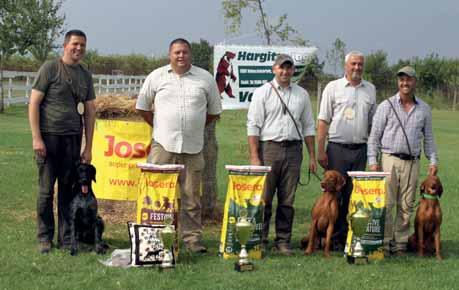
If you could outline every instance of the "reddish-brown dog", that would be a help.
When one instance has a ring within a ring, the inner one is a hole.
[[[320,241],[321,237],[325,237],[324,256],[329,257],[330,253],[331,240],[334,228],[334,225],[338,217],[338,207],[337,194],[345,184],[345,178],[337,171],[333,170],[329,170],[324,173],[324,177],[321,182],[321,186],[323,190],[323,194],[318,199],[315,203],[312,210],[312,220],[308,236],[304,237],[301,243],[303,246],[307,244],[304,254],[309,255],[314,251],[315,243]]]
[[[440,232],[440,228],[442,221],[442,214],[440,206],[439,199],[442,195],[443,189],[440,179],[436,176],[428,176],[421,185],[420,190],[422,198],[421,198],[419,206],[416,213],[415,222],[415,232],[409,239],[408,244],[409,250],[417,251],[418,256],[424,256],[425,252],[431,253],[435,253],[437,259],[442,261],[441,251]]]

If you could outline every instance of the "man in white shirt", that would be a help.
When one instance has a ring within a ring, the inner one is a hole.
[[[346,240],[348,225],[346,219],[350,196],[353,188],[351,180],[346,171],[364,171],[366,166],[367,150],[367,142],[373,115],[376,109],[376,93],[374,85],[362,79],[364,56],[361,52],[353,51],[345,56],[345,77],[332,81],[324,88],[318,118],[318,162],[326,170],[336,170],[346,177],[346,184],[339,195],[339,216],[335,228],[334,240],[337,250],[343,248]],[[325,141],[329,142],[325,151]]]
[[[255,90],[249,108],[247,126],[251,165],[262,165],[271,166],[271,171],[267,177],[263,198],[265,203],[264,216],[264,222],[262,236],[263,248],[267,248],[269,233],[269,226],[272,213],[272,202],[276,191],[278,200],[275,225],[276,230],[275,249],[284,255],[292,255],[290,244],[292,227],[294,215],[294,209],[293,205],[295,193],[300,176],[300,172],[303,155],[302,150],[302,140],[304,139],[309,155],[309,170],[315,172],[316,168],[314,136],[315,130],[309,95],[306,90],[291,82],[294,71],[294,61],[289,55],[279,54],[276,59],[273,66],[274,79]]]
[[[185,173],[180,175],[180,182],[181,190],[179,224],[181,235],[187,249],[192,252],[199,252],[203,253],[207,251],[201,240],[202,234],[200,191],[201,173],[204,167],[204,160],[202,154],[205,124],[217,119],[222,110],[220,97],[216,83],[211,74],[206,71],[191,64],[191,46],[187,40],[179,38],[172,41],[169,47],[169,56],[170,64],[155,70],[147,76],[138,97],[136,108],[148,124],[154,127],[152,145],[148,158],[148,162],[159,164],[185,164]]]

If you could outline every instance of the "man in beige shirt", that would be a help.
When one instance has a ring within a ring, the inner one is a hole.
[[[221,100],[216,83],[211,74],[206,71],[191,64],[191,46],[187,40],[180,38],[172,41],[169,47],[169,56],[170,64],[155,70],[147,76],[138,97],[136,108],[148,124],[154,127],[152,145],[148,158],[148,162],[159,164],[185,164],[185,173],[180,175],[180,182],[181,190],[179,224],[181,235],[187,249],[192,252],[206,252],[207,250],[201,241],[202,235],[200,192],[201,173],[204,167],[204,161],[202,153],[204,141],[204,129],[206,124],[216,119],[222,111]]]
[[[322,97],[318,119],[318,162],[325,169],[337,170],[346,177],[346,184],[339,195],[339,215],[335,230],[334,241],[337,249],[341,250],[345,243],[347,234],[347,223],[346,219],[350,197],[352,190],[352,182],[346,171],[365,171],[367,152],[367,141],[370,129],[372,118],[376,108],[376,93],[374,85],[362,79],[364,60],[363,53],[356,51],[352,51],[345,56],[345,77],[330,82],[325,88]],[[325,141],[329,142],[325,150]]]

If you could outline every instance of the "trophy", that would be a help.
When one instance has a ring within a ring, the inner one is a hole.
[[[356,206],[356,211],[350,216],[349,220],[349,224],[352,230],[353,239],[351,241],[350,252],[347,258],[348,263],[353,264],[368,264],[368,258],[365,252],[361,243],[361,238],[366,232],[367,227],[370,217],[369,210],[365,209],[362,202],[358,202]],[[354,239],[354,243],[352,242]]]
[[[248,253],[246,249],[246,245],[253,233],[255,229],[255,225],[247,219],[248,214],[246,209],[242,209],[240,212],[240,217],[238,221],[235,226],[236,228],[236,237],[239,242],[241,246],[239,257],[239,261],[235,263],[235,270],[241,272],[251,271],[254,269],[254,265],[249,261],[248,257]]]
[[[160,270],[173,269],[174,267],[173,263],[173,259],[171,249],[173,245],[175,240],[176,232],[173,226],[172,225],[172,217],[166,216],[164,219],[165,226],[164,228],[160,230],[160,239],[163,245],[164,253],[164,255],[163,260],[160,266]]]

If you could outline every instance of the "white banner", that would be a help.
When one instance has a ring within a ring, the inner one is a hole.
[[[222,99],[223,109],[243,109],[248,108],[254,89],[273,79],[272,66],[277,55],[281,53],[290,55],[294,60],[296,69],[295,76],[299,74],[317,51],[317,47],[297,47],[275,46],[253,46],[231,45],[214,45],[214,74]]]

